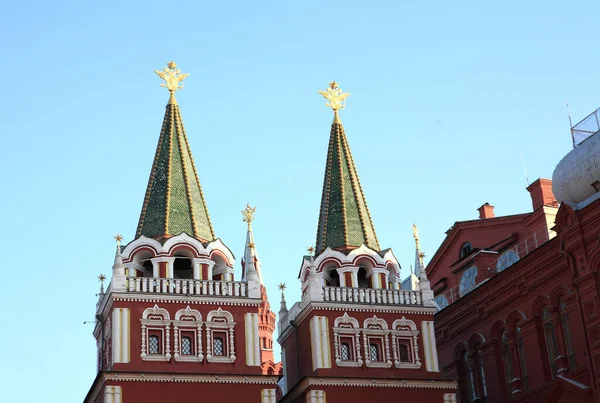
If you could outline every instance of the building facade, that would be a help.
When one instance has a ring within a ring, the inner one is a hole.
[[[211,402],[231,402],[231,396],[247,396],[249,401],[275,402],[282,363],[275,362],[273,354],[273,333],[275,329],[275,314],[270,310],[251,226],[255,210],[249,206],[241,213],[248,224],[241,280],[234,279],[234,257],[230,249],[215,235],[187,139],[175,93],[185,76],[171,63],[162,71],[156,71],[165,81],[170,94],[135,238],[123,247],[119,235],[111,282],[106,291],[102,289],[97,303],[95,335],[98,352],[98,374],[84,401],[101,403],[184,401],[196,396]]]
[[[268,403],[283,402],[325,403],[370,398],[382,402],[395,402],[402,398],[444,403],[456,402],[456,382],[444,380],[439,367],[433,318],[437,309],[425,270],[419,272],[419,289],[401,290],[400,266],[392,251],[380,247],[338,112],[347,96],[333,82],[323,94],[334,111],[327,161],[316,247],[303,257],[299,277],[303,292],[302,299],[288,310],[282,290],[278,326],[283,362],[276,362],[273,353],[273,334],[277,320],[267,299],[252,229],[255,209],[248,205],[242,214],[248,226],[240,280],[234,277],[234,256],[225,243],[216,237],[184,129],[175,94],[185,76],[172,62],[162,71],[157,71],[170,94],[135,238],[121,247],[119,235],[110,285],[99,294],[94,333],[97,343],[98,373],[84,401],[97,403],[168,402],[198,397],[209,402],[243,401]]]
[[[596,187],[600,178],[600,134],[596,133],[568,154],[558,165],[551,180],[539,179],[527,188],[532,198],[533,212],[495,218],[492,206],[487,203],[479,208],[480,219],[455,223],[426,268],[440,310],[435,314],[436,334],[441,367],[448,379],[457,379],[459,384],[458,401],[463,402],[600,402],[598,387],[600,368],[600,330],[598,274],[600,267],[600,187]]]
[[[424,271],[420,272],[419,290],[401,290],[400,266],[391,249],[381,249],[338,112],[343,107],[346,96],[334,81],[326,91],[320,91],[335,113],[331,128],[315,248],[309,248],[309,254],[303,257],[299,274],[303,298],[288,309],[284,299],[279,313],[279,342],[282,348],[284,402],[309,402],[313,403],[355,401],[369,398],[379,402],[396,402],[402,400],[419,400],[425,402],[455,402],[456,382],[443,380],[438,364],[433,317],[436,310],[433,294]]]

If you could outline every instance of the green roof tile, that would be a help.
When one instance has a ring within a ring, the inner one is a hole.
[[[149,180],[137,230],[136,237],[143,235],[147,237],[160,238],[175,236],[185,232],[189,235],[204,241],[213,241],[215,237],[210,219],[183,125],[178,105],[170,101],[167,107]]]
[[[319,253],[328,247],[335,249],[352,249],[363,244],[375,250],[379,250],[379,245],[354,163],[342,124],[336,119],[332,125],[326,165],[316,245],[316,252]]]

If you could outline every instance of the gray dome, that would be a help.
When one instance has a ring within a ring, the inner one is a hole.
[[[597,193],[596,189],[600,190],[600,132],[596,132],[577,147],[568,153],[559,163],[554,170],[552,180],[552,188],[554,195],[559,202],[565,202],[578,203]]]

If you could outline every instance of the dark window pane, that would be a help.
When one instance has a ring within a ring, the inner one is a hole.
[[[186,336],[182,338],[181,345],[181,354],[184,355],[192,355],[192,341],[190,337]]]
[[[214,338],[213,349],[213,355],[218,356],[223,356],[224,354],[224,345],[223,338],[219,337]]]
[[[159,344],[159,337],[155,335],[151,335],[149,338],[149,346],[148,348],[149,354],[158,354],[160,353]]]

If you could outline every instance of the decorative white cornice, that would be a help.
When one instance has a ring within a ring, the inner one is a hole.
[[[201,375],[179,374],[159,374],[137,373],[105,373],[104,380],[132,382],[168,382],[191,383],[211,383],[252,384],[277,385],[277,378],[272,376],[247,375],[243,376],[223,374],[224,375]]]

